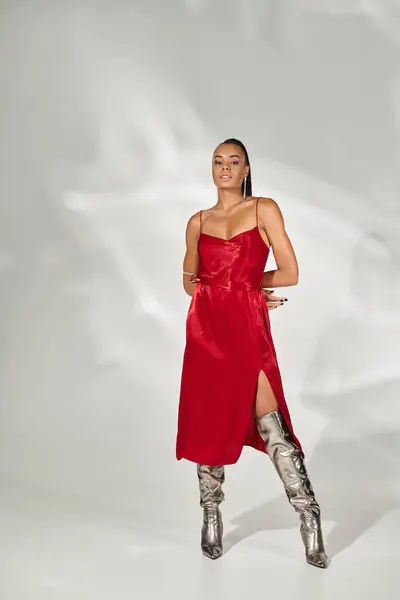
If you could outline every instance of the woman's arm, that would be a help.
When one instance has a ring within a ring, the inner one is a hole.
[[[298,284],[299,270],[297,260],[291,243],[286,231],[283,216],[277,204],[273,199],[267,198],[261,198],[258,206],[259,221],[266,233],[273,251],[277,269],[265,272],[262,281],[262,286],[266,288],[271,287],[275,288],[280,287],[292,286]]]
[[[191,282],[191,277],[196,273],[198,266],[198,243],[200,228],[200,212],[198,212],[189,219],[186,230],[186,251],[183,263],[183,286],[186,292],[189,296],[193,296],[196,285],[196,283]]]

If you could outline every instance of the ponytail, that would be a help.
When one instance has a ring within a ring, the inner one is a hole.
[[[227,144],[233,144],[239,146],[242,150],[244,154],[245,158],[245,164],[249,167],[249,171],[246,180],[246,191],[244,188],[244,180],[241,187],[242,194],[246,196],[252,196],[252,188],[251,171],[249,159],[248,154],[246,148],[243,143],[239,140],[234,138],[229,138],[222,143]]]

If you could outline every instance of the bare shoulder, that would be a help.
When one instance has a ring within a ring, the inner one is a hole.
[[[265,211],[273,212],[274,211],[279,210],[279,207],[277,201],[276,202],[273,198],[267,197],[260,197],[259,200],[259,208]]]
[[[198,211],[190,217],[187,224],[187,229],[189,230],[193,230],[199,227],[200,223],[201,211]]]
[[[278,204],[274,199],[265,197],[260,197],[259,202],[259,213],[261,217],[266,219],[270,221],[272,220],[276,221],[282,220],[283,218],[281,211]]]
[[[198,211],[190,217],[187,223],[186,230],[186,242],[188,247],[194,247],[197,243],[200,235],[201,223],[200,216],[201,218],[201,211]]]

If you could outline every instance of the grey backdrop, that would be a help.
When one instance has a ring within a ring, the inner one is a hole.
[[[288,402],[328,519],[334,524],[331,540],[339,549],[398,504],[398,485],[392,476],[399,450],[400,300],[399,268],[400,14],[398,3],[387,0],[266,0],[58,2],[3,0],[0,13],[1,225],[1,379],[0,470],[4,480],[156,516],[183,519],[198,508],[197,484],[193,464],[175,461],[176,417],[188,298],[180,287],[185,225],[191,213],[214,204],[216,196],[211,177],[211,155],[216,144],[229,135],[241,138],[249,148],[256,194],[273,196],[280,205],[300,263],[300,285],[283,290],[290,302],[270,315]],[[282,492],[263,455],[246,448],[238,465],[228,469],[227,487],[233,513],[249,509]],[[381,499],[369,504],[355,526],[351,516],[363,502],[366,486]]]

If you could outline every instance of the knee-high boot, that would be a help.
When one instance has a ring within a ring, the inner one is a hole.
[[[203,523],[201,535],[201,546],[203,554],[209,558],[214,559],[219,558],[222,553],[222,545],[223,525],[221,513],[219,509],[219,505],[224,499],[224,495],[222,488],[225,478],[224,466],[210,466],[198,464],[197,470],[200,492],[200,505],[203,509]]]
[[[307,562],[316,567],[325,568],[329,565],[329,560],[326,554],[322,535],[320,515],[320,508],[315,498],[314,492],[306,470],[300,450],[296,445],[289,429],[279,410],[277,410],[255,420],[260,434],[265,443],[267,452],[283,484],[289,501],[300,516],[300,530],[305,549]]]

